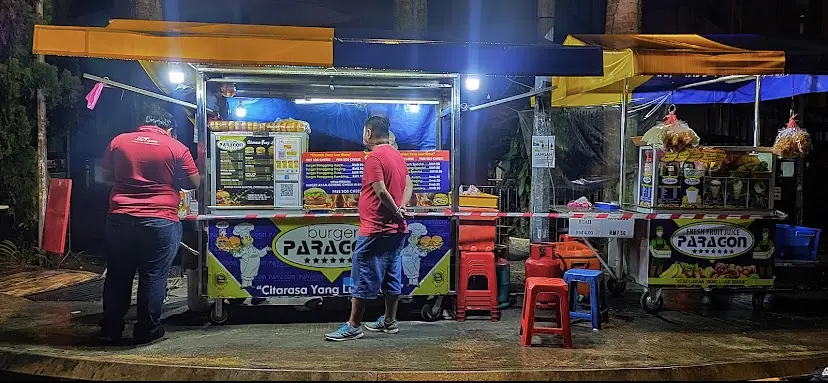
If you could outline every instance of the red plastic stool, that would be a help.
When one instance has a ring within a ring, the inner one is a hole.
[[[466,318],[466,310],[490,311],[492,321],[497,321],[499,318],[499,312],[497,296],[497,280],[495,272],[495,258],[493,252],[468,252],[460,251],[460,275],[457,292],[457,321],[464,321]],[[474,276],[484,276],[487,280],[487,288],[482,290],[469,290],[469,284],[470,278]]]
[[[547,278],[531,277],[526,279],[525,288],[525,297],[523,307],[521,325],[521,343],[524,347],[531,346],[532,335],[536,334],[561,335],[563,338],[563,344],[564,348],[572,348],[570,320],[568,297],[568,287],[566,283],[563,279],[555,278]],[[557,296],[557,315],[554,321],[558,326],[554,328],[542,327],[535,327],[535,311],[537,296],[541,293],[550,293]]]

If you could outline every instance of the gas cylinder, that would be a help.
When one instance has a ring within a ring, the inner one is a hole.
[[[511,281],[510,264],[506,258],[499,257],[496,262],[496,271],[498,290],[498,300],[499,308],[506,309],[510,306],[510,285]]]
[[[552,256],[555,244],[553,243],[536,243],[530,245],[530,258],[525,261],[525,274],[526,278],[534,277],[551,278],[563,278],[563,273],[561,267],[560,261]],[[537,301],[542,307],[549,305],[554,299],[554,295],[548,293],[538,294]]]

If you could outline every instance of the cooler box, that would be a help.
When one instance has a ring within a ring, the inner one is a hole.
[[[498,198],[497,196],[485,193],[480,193],[477,195],[460,195],[459,206],[462,207],[483,208],[490,209],[498,209]]]
[[[461,217],[460,219],[458,247],[462,251],[470,251],[491,252],[495,250],[496,232],[496,216],[475,216],[471,217]],[[498,209],[464,207],[460,207],[460,212],[482,212],[497,213]]]
[[[597,254],[588,246],[581,241],[574,241],[557,242],[554,248],[554,256],[561,261],[561,267],[564,272],[573,268],[597,270],[601,270],[601,265]],[[581,296],[589,296],[589,287],[585,284],[579,284],[578,291]]]
[[[777,259],[792,260],[803,260],[812,261],[816,260],[820,235],[821,231],[820,229],[780,224],[776,226],[775,251]]]

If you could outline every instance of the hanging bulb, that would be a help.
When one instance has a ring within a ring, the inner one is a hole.
[[[247,111],[245,107],[240,103],[238,107],[235,110],[235,115],[240,118],[242,118],[246,117],[247,113]]]

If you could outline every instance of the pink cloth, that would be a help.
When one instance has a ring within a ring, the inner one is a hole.
[[[105,84],[98,82],[91,90],[86,97],[87,103],[87,108],[93,111],[99,99]]]

